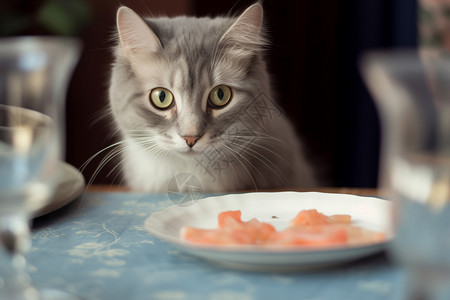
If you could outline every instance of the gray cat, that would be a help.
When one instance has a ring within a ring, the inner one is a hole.
[[[312,187],[317,184],[312,171],[303,156],[301,146],[292,126],[272,99],[272,91],[263,55],[266,42],[263,30],[263,8],[257,2],[237,17],[197,18],[187,17],[143,19],[127,7],[120,7],[117,14],[118,38],[109,91],[110,109],[117,132],[121,139],[114,155],[121,155],[121,166],[125,181],[134,190],[154,192],[167,192],[168,183],[179,174],[190,174],[197,178],[205,191],[216,192],[281,188]]]

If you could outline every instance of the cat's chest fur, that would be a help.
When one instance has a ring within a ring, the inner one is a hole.
[[[195,180],[199,182],[199,189],[211,192],[220,192],[236,190],[236,184],[229,173],[232,169],[221,170],[221,174],[216,173],[213,166],[206,166],[208,158],[193,156],[189,158],[182,157],[176,154],[169,154],[163,158],[143,152],[141,148],[138,144],[132,142],[128,142],[125,148],[124,158],[125,168],[125,175],[128,185],[135,190],[151,192],[164,193],[170,191],[169,184],[172,182],[180,175],[189,175],[194,176]]]

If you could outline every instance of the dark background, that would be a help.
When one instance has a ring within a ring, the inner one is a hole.
[[[358,70],[358,62],[362,54],[373,49],[417,46],[417,3],[412,0],[307,0],[298,1],[278,0],[265,0],[263,4],[267,29],[272,43],[267,56],[278,102],[295,124],[297,130],[306,145],[309,157],[325,180],[324,184],[331,186],[362,187],[375,187],[377,183],[380,133],[378,116],[374,104],[363,83]],[[239,13],[256,1],[252,0],[120,0],[7,0],[0,3],[0,35],[49,34],[61,34],[79,37],[84,43],[84,50],[69,87],[67,102],[67,161],[79,169],[93,155],[114,142],[107,120],[99,120],[99,116],[107,104],[107,87],[111,60],[111,36],[114,31],[116,10],[121,5],[126,5],[142,15],[163,15],[171,16],[186,14],[199,16],[225,14],[229,12]],[[115,165],[114,161],[107,164],[96,177],[95,183],[121,183],[114,173],[108,174]],[[108,152],[108,150],[93,159],[82,172],[89,181]]]

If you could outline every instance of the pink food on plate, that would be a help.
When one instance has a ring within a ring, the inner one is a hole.
[[[345,245],[350,245],[381,242],[386,238],[383,233],[363,228],[352,224],[351,216],[346,214],[326,216],[315,209],[301,210],[291,221],[288,227],[283,230],[277,231],[274,226],[266,222],[262,222],[254,218],[247,221],[241,220],[241,210],[225,211],[218,214],[218,224],[217,228],[209,229],[204,229],[192,227],[184,227],[182,230],[182,236],[185,240],[196,243],[207,244],[232,245],[267,245],[290,246],[306,246],[325,247]]]

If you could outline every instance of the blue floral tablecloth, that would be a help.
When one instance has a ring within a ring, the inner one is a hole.
[[[208,299],[217,300],[228,299],[239,300],[262,299],[349,300],[401,299],[405,276],[401,270],[390,263],[385,254],[381,253],[352,263],[331,268],[291,273],[264,273],[237,271],[220,267],[184,253],[149,234],[143,226],[145,220],[152,212],[159,211],[173,204],[166,195],[149,195],[129,193],[86,193],[68,206],[50,214],[35,220],[32,236],[32,248],[28,255],[29,264],[28,270],[35,285],[39,287],[49,287],[67,291],[80,296],[87,300],[106,299],[177,299]]]

